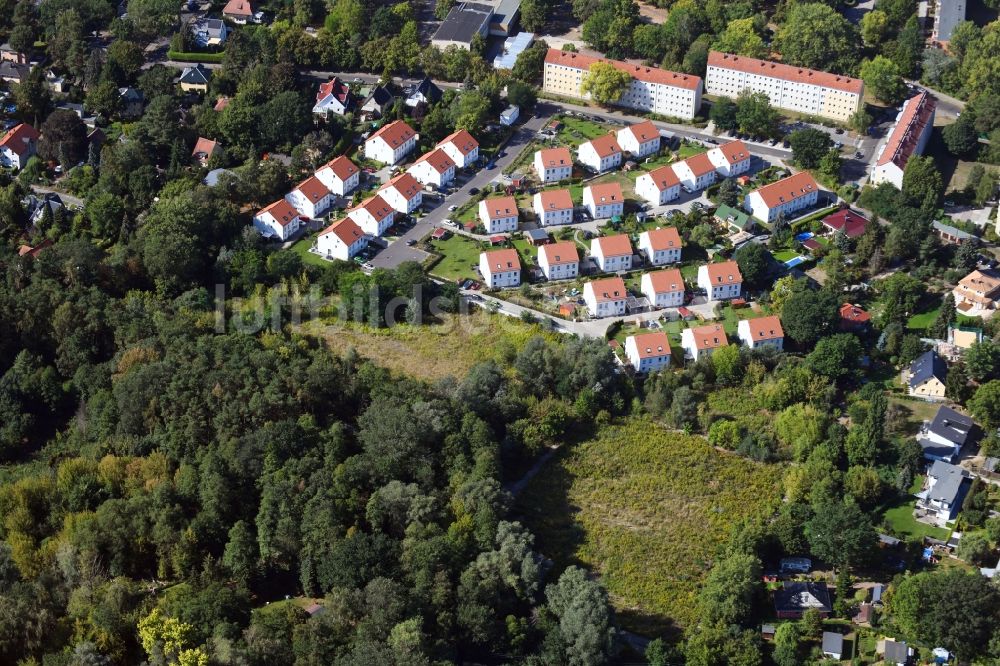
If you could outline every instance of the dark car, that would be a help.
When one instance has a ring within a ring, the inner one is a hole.
[[[406,241],[406,245],[411,247],[415,245],[416,243],[417,242],[413,239],[409,239]]]
[[[475,187],[471,187],[469,191],[469,194],[474,195],[479,193],[479,188]]]
[[[837,128],[835,131],[835,133],[839,135],[844,134],[844,130],[841,128]]]
[[[496,165],[494,161],[493,162],[492,160],[487,163],[485,168],[488,170],[494,169]]]

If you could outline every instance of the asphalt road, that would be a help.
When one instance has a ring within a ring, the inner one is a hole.
[[[373,258],[371,264],[377,268],[392,268],[407,260],[423,261],[427,257],[427,253],[415,247],[410,247],[405,243],[409,240],[419,241],[449,216],[448,206],[463,204],[472,196],[469,191],[474,187],[482,190],[501,174],[517,157],[534,136],[548,121],[552,114],[540,104],[538,113],[518,128],[504,147],[505,155],[495,161],[495,168],[480,170],[454,193],[445,197],[438,206],[416,221],[413,227]]]

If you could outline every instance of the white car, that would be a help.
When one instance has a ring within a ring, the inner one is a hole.
[[[456,205],[452,205],[448,207],[449,212],[453,212],[457,210],[458,206]]]

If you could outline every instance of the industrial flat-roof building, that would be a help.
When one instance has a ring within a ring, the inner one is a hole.
[[[490,22],[493,15],[493,7],[485,4],[462,2],[453,7],[432,37],[431,44],[439,48],[444,49],[452,45],[469,50],[474,37],[478,35],[485,39],[490,31]]]
[[[512,37],[508,37],[505,41],[502,48],[502,52],[494,58],[493,65],[495,69],[513,69],[519,55],[531,45],[534,39],[534,33],[525,32],[521,32]]]

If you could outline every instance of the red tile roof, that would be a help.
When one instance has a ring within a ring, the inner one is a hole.
[[[304,195],[306,199],[315,204],[324,198],[330,195],[329,189],[315,176],[311,176],[297,185],[295,189]]]
[[[397,120],[382,127],[369,137],[368,142],[380,137],[393,149],[400,147],[416,135],[415,131],[405,122],[401,120]]]
[[[652,180],[657,189],[661,192],[665,191],[680,184],[680,182],[674,170],[669,166],[662,166],[652,171],[647,174]]]
[[[539,151],[543,168],[549,168],[561,166],[572,166],[572,157],[567,147],[555,147],[557,148],[544,149]]]
[[[849,209],[843,209],[832,214],[826,217],[822,220],[823,224],[834,231],[842,231],[848,238],[857,238],[864,234],[866,227],[869,222],[865,217]]]
[[[643,359],[662,356],[669,356],[671,353],[668,336],[663,332],[652,332],[632,336],[640,359]]]
[[[650,247],[655,251],[674,249],[678,249],[682,247],[682,241],[678,231],[675,227],[662,227],[644,232],[648,237]]]
[[[620,147],[614,134],[607,134],[596,137],[588,142],[592,147],[599,158],[605,158],[622,152]]]
[[[521,269],[520,260],[516,249],[501,249],[484,252],[487,262],[487,268],[491,274],[517,270]]]
[[[716,324],[713,324],[690,329],[695,345],[698,350],[718,348],[728,344],[728,340],[722,325]]]
[[[767,185],[756,190],[768,208],[773,208],[785,203],[790,202],[814,192],[818,191],[819,187],[814,178],[807,172],[800,172],[771,184]]]
[[[634,124],[627,127],[622,130],[631,133],[638,143],[645,143],[660,138],[659,132],[656,127],[652,122],[647,120],[640,123]]]
[[[799,83],[810,84],[860,95],[863,91],[863,82],[858,79],[786,64],[715,51],[710,51],[708,58],[708,67],[717,67]]]
[[[585,290],[590,289],[594,295],[597,302],[602,302],[622,300],[627,299],[628,295],[623,279],[619,277],[615,277],[591,281],[585,284]]]
[[[220,96],[217,100],[213,108],[213,111],[220,112],[227,108],[230,102],[230,98],[225,96]]]
[[[712,163],[706,152],[695,155],[688,158],[684,161],[697,178],[711,172],[715,171],[715,167]]]
[[[575,263],[579,262],[579,255],[577,249],[577,245],[571,241],[560,241],[552,244],[542,245],[539,249],[539,254],[544,255],[547,265],[551,266]]]
[[[456,166],[453,160],[441,149],[436,149],[425,154],[418,159],[415,164],[425,162],[441,175]]]
[[[573,204],[570,191],[566,189],[553,190],[543,191],[539,193],[540,201],[543,210],[556,210],[573,209]]]
[[[592,241],[594,249],[599,248],[603,257],[631,255],[633,250],[628,234],[619,234],[612,236],[597,237]]]
[[[349,214],[360,209],[362,209],[369,213],[375,220],[381,220],[391,215],[394,215],[394,209],[388,205],[382,197],[376,194],[365,200],[360,204],[349,212]]]
[[[513,196],[506,196],[482,200],[485,205],[486,215],[489,220],[493,220],[519,216],[516,200]]]
[[[320,84],[316,97],[317,103],[329,95],[333,96],[339,101],[345,104],[350,96],[350,89],[345,83],[335,76],[331,80]]]
[[[742,141],[732,141],[718,147],[718,149],[729,164],[734,165],[751,158],[751,154],[745,145]]]
[[[223,14],[226,15],[240,17],[250,17],[253,13],[253,9],[249,0],[229,0],[223,10]]]
[[[345,245],[349,246],[364,236],[362,229],[350,218],[344,218],[335,222],[324,230],[320,235],[325,235],[331,232],[340,239]]]
[[[202,154],[205,160],[211,157],[215,152],[218,146],[218,142],[203,137],[199,137],[192,152],[192,156],[201,159]]]
[[[463,155],[467,155],[474,151],[479,145],[475,138],[467,131],[463,129],[455,132],[448,136],[436,145],[440,147],[451,142]]]
[[[381,191],[390,188],[394,189],[409,202],[421,193],[421,185],[409,172],[404,172],[395,177],[378,190]]]
[[[578,53],[562,51],[557,49],[549,48],[545,60],[546,64],[552,64],[585,70],[589,70],[590,65],[597,62],[604,62],[612,64],[615,68],[630,74],[632,78],[648,83],[661,84],[691,90],[698,90],[701,84],[701,78],[696,76],[674,72],[654,67],[630,64],[625,62],[594,57]]]
[[[0,148],[8,148],[16,154],[21,155],[28,151],[29,143],[36,141],[41,136],[33,126],[25,123],[21,123],[16,126],[0,139]]]
[[[355,174],[358,173],[358,167],[344,154],[333,159],[320,168],[329,168],[338,179],[345,182]]]
[[[284,199],[279,199],[258,212],[258,216],[269,214],[283,227],[289,224],[298,217],[298,212]]]
[[[738,265],[733,260],[717,263],[706,264],[709,280],[712,285],[727,284],[741,284],[743,280]]]
[[[768,316],[746,320],[752,340],[769,340],[780,339],[784,337],[783,330],[779,316]]]
[[[685,284],[680,269],[672,268],[647,273],[651,285],[654,293],[673,293],[685,290]]]
[[[936,100],[926,92],[921,93],[909,99],[904,105],[899,119],[893,129],[877,161],[876,166],[882,166],[892,162],[901,169],[905,169],[906,164],[916,148],[920,136],[926,126],[932,119],[936,105]]]
[[[595,205],[607,205],[615,203],[623,203],[624,199],[621,187],[618,182],[610,182],[606,183],[596,184],[587,187],[591,194],[591,197]]]
[[[839,310],[839,315],[843,323],[858,324],[867,324],[870,320],[870,314],[860,307],[849,303],[844,303]]]

